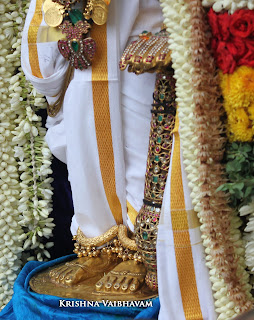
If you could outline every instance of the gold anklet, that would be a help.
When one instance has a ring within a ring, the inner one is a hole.
[[[100,236],[91,238],[87,238],[78,227],[77,235],[72,238],[77,242],[73,245],[75,246],[74,253],[76,253],[78,257],[97,257],[103,254],[108,254],[109,256],[113,254],[118,258],[122,259],[123,261],[132,260],[136,263],[142,262],[142,257],[137,251],[137,246],[134,240],[128,237],[128,231],[126,226],[122,225],[116,225],[109,229],[107,232]],[[106,245],[102,248],[98,248],[104,245]]]

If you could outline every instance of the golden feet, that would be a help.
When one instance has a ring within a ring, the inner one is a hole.
[[[143,285],[146,274],[146,267],[142,264],[135,264],[133,260],[128,260],[130,261],[125,261],[120,263],[112,270],[106,275],[96,283],[96,292],[102,292],[106,293],[107,292],[125,294],[134,293],[139,290],[142,285]]]
[[[107,255],[101,255],[100,257],[96,257],[90,258],[86,257],[78,258],[70,262],[68,262],[53,269],[49,273],[51,281],[57,285],[72,286],[77,284],[87,279],[92,278],[96,276],[103,276],[104,273],[110,271],[117,264],[112,258]]]
[[[64,298],[74,298],[91,301],[100,301],[104,300],[117,301],[129,301],[150,299],[157,296],[157,292],[152,291],[145,283],[146,270],[144,264],[137,264],[132,260],[122,262],[118,259],[115,259],[116,255],[101,254],[100,256],[91,258],[87,257],[79,258],[48,269],[32,277],[29,283],[32,290],[40,294],[45,294],[57,296]]]

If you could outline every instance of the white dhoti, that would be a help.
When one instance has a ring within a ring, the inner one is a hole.
[[[97,52],[92,68],[82,71],[76,70],[65,95],[62,109],[55,118],[48,118],[46,139],[53,154],[67,165],[73,197],[74,213],[71,228],[72,233],[76,234],[78,226],[87,237],[94,237],[104,233],[117,223],[127,224],[132,230],[134,221],[133,214],[127,214],[127,201],[133,210],[139,211],[142,205],[150,127],[152,96],[155,83],[155,74],[146,74],[138,76],[125,72],[120,74],[118,67],[120,56],[128,42],[144,30],[158,32],[163,20],[158,0],[111,0],[107,26],[93,26],[91,36],[97,41]],[[42,8],[43,0],[32,0],[27,17],[22,42],[22,66],[28,80],[30,80],[36,89],[47,97],[49,104],[55,102],[62,87],[68,63],[60,54],[57,47],[57,32],[45,24]],[[176,259],[168,259],[174,252],[174,243],[169,239],[171,232],[168,223],[163,222],[160,233],[158,250],[159,254],[159,292],[163,295],[161,299],[162,311],[160,318],[176,320],[192,319],[184,311],[184,304],[179,302],[184,297],[180,294],[182,289],[178,277],[179,270]],[[200,235],[197,230],[193,243],[199,247],[198,252],[194,249],[189,261],[196,272],[202,269],[203,277],[195,276],[192,282],[197,288],[201,319],[215,320],[209,277],[204,262]],[[164,212],[170,220],[170,193],[166,189],[164,199]],[[173,305],[181,305],[182,310],[177,318]],[[203,284],[207,294],[207,299],[201,298],[200,291]],[[171,300],[174,296],[177,291],[178,304]]]

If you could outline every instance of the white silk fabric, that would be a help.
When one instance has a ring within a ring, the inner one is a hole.
[[[175,251],[174,232],[172,225],[171,214],[171,188],[172,160],[175,150],[175,139],[173,139],[172,151],[169,171],[166,185],[158,230],[157,247],[157,260],[158,272],[159,294],[161,306],[159,320],[185,320],[186,316],[182,300],[182,294],[179,281],[177,262]],[[215,309],[208,269],[205,264],[205,253],[201,238],[201,232],[199,227],[191,228],[189,228],[190,248],[192,254],[194,271],[196,280],[196,284],[200,307],[203,320],[216,320],[217,316]],[[191,200],[186,173],[184,168],[182,152],[181,150],[181,162],[182,182],[184,195],[185,207],[186,211],[194,210]],[[169,303],[169,301],[174,301],[174,303]]]
[[[111,0],[107,27],[108,57],[108,77],[110,112],[115,168],[116,191],[121,204],[124,223],[133,229],[133,225],[127,215],[126,206],[127,200],[138,212],[142,205],[150,126],[152,97],[155,81],[155,74],[146,74],[137,76],[126,71],[119,73],[118,64],[121,54],[128,43],[135,38],[144,30],[155,32],[159,31],[163,20],[158,0]],[[56,117],[47,119],[47,132],[46,139],[53,154],[67,165],[72,191],[75,214],[72,221],[71,230],[74,235],[79,227],[87,237],[94,237],[103,234],[116,223],[107,201],[102,179],[97,145],[93,106],[92,79],[92,72],[90,68],[84,71],[75,70],[73,78],[66,92],[62,109]],[[37,37],[37,48],[40,70],[43,78],[38,78],[32,75],[31,64],[29,57],[28,32],[36,7],[36,0],[31,0],[23,34],[22,45],[22,66],[27,78],[39,92],[45,95],[50,105],[56,100],[61,89],[68,63],[61,55],[57,47],[57,42],[42,34],[49,33],[43,18]],[[180,305],[179,285],[176,291],[178,275],[174,272],[175,264],[174,259],[169,259],[173,252],[173,247],[169,248],[170,226],[164,224],[160,230],[160,240],[158,249],[159,261],[158,268],[161,299],[161,320],[178,320],[185,319],[180,311],[181,316],[176,316],[177,309]],[[211,311],[212,298],[210,292],[206,299],[201,299],[205,315]],[[201,272],[205,270],[202,253],[198,253],[195,257],[197,265],[202,264]],[[207,274],[204,272],[199,284],[205,283],[205,289],[209,288]],[[165,191],[164,204],[168,204],[170,200]],[[168,207],[163,214],[171,214]],[[214,320],[212,315],[203,319]]]

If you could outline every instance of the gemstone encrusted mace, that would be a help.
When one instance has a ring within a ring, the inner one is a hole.
[[[144,198],[146,203],[161,205],[165,188],[165,185],[168,172],[172,146],[172,131],[175,125],[176,104],[175,101],[175,82],[173,78],[173,71],[171,70],[166,74],[158,73],[156,80],[156,88],[154,92],[154,102],[152,106],[152,114],[149,144],[146,172],[145,187]]]
[[[160,216],[161,208],[169,166],[172,148],[172,141],[173,137],[172,132],[175,125],[176,106],[175,97],[175,82],[173,78],[173,69],[169,68],[166,72],[157,74],[154,95],[153,94],[154,102],[152,105],[152,114],[148,153],[144,197],[144,203],[137,217],[135,227],[135,235],[139,253],[141,254],[144,263],[147,269],[146,284],[154,291],[158,290],[157,273],[156,244],[157,239],[158,225]]]

